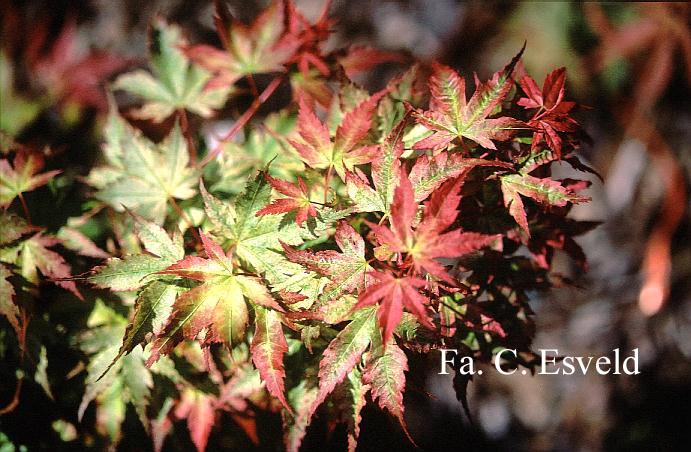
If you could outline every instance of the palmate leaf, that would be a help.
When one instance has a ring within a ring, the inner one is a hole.
[[[346,424],[348,447],[348,451],[355,452],[360,431],[360,425],[362,418],[361,413],[366,403],[366,396],[370,389],[370,385],[363,382],[362,372],[356,367],[350,371],[345,380],[336,389],[333,394],[332,398],[338,411],[339,419]]]
[[[413,65],[401,75],[391,80],[387,85],[387,95],[383,97],[379,104],[377,112],[378,120],[378,125],[381,136],[389,136],[394,129],[410,112],[409,105],[417,105],[421,102],[423,95],[423,91],[416,88],[416,84],[419,67],[418,65]]]
[[[47,183],[51,179],[61,172],[59,169],[38,174],[44,165],[44,160],[42,155],[38,153],[25,151],[21,151],[16,154],[12,163],[7,159],[0,159],[0,208],[4,208],[10,205],[15,198],[24,192],[33,190]]]
[[[7,259],[19,267],[19,274],[29,282],[38,285],[41,279],[39,274],[59,286],[69,291],[79,298],[83,298],[74,281],[70,280],[71,276],[70,266],[60,254],[50,248],[60,244],[60,240],[52,236],[40,232],[28,238],[22,240],[9,249],[2,250],[13,255],[14,259]]]
[[[374,190],[364,178],[354,173],[348,173],[346,181],[348,196],[355,202],[357,210],[361,212],[370,212],[381,211],[389,215],[395,189],[400,179],[401,165],[400,157],[403,153],[403,137],[407,122],[405,116],[389,134],[380,147],[378,155],[372,162],[372,178],[374,185]]]
[[[569,116],[570,111],[576,106],[575,102],[564,102],[566,74],[563,67],[549,73],[545,78],[542,91],[539,89],[534,79],[527,75],[521,78],[519,83],[526,96],[518,100],[517,104],[527,109],[540,108],[528,124],[535,129],[532,140],[531,150],[536,151],[543,139],[555,154],[556,158],[561,158],[562,150],[562,139],[558,132],[572,132],[576,130],[577,122]]]
[[[123,356],[132,352],[136,346],[144,342],[148,333],[160,334],[165,321],[169,317],[177,295],[180,291],[179,286],[161,281],[153,281],[145,286],[138,294],[135,303],[134,312],[131,320],[128,324],[123,336],[121,345],[117,353],[108,366],[103,372],[99,378],[103,377]]]
[[[288,391],[287,397],[294,414],[291,414],[284,410],[282,413],[283,423],[283,438],[286,451],[291,452],[299,452],[301,444],[311,420],[314,412],[314,405],[318,391],[318,387],[316,382],[309,378],[303,378],[297,385]]]
[[[589,197],[575,194],[555,180],[547,178],[539,178],[525,174],[509,174],[500,176],[502,192],[505,206],[508,208],[511,215],[528,236],[530,236],[528,221],[523,202],[520,195],[525,196],[532,199],[543,206],[557,206],[562,207],[570,203],[578,204],[577,203],[589,201]]]
[[[378,146],[364,142],[372,126],[372,118],[380,98],[385,94],[387,90],[383,90],[363,100],[345,114],[337,127],[333,140],[326,124],[322,123],[305,101],[301,99],[297,123],[299,139],[290,140],[291,145],[295,148],[303,161],[312,168],[333,168],[342,180],[346,181],[346,170],[352,171],[354,166],[370,162],[376,155],[378,151]]]
[[[203,283],[178,296],[173,305],[171,314],[161,331],[155,338],[147,365],[152,365],[162,355],[167,354],[183,339],[195,339],[203,332],[202,345],[207,346],[213,343],[223,343],[231,347],[243,340],[249,318],[249,313],[245,297],[256,305],[278,310],[282,310],[259,279],[251,276],[234,274],[233,262],[224,252],[221,247],[200,231],[200,235],[207,257],[189,256],[158,272],[199,281]]]
[[[331,309],[331,304],[343,298],[344,294],[357,292],[365,287],[366,274],[370,267],[365,257],[365,243],[362,237],[346,221],[340,221],[336,227],[335,240],[342,252],[331,250],[313,252],[309,250],[297,250],[283,243],[286,257],[292,262],[298,263],[308,269],[328,278],[330,282],[324,288],[314,309],[327,317],[331,317],[327,311]]]
[[[444,152],[432,157],[425,155],[419,157],[411,170],[409,177],[412,184],[416,202],[423,201],[433,192],[446,181],[455,178],[463,178],[474,168],[478,166],[488,166],[508,168],[512,168],[512,165],[499,161],[492,161],[475,158],[466,158],[459,154],[449,154]]]
[[[213,192],[221,192],[235,195],[242,193],[248,177],[259,168],[269,167],[268,172],[273,176],[289,180],[297,174],[302,174],[305,169],[305,165],[291,149],[287,141],[294,128],[296,120],[295,116],[287,111],[281,111],[269,114],[262,122],[262,127],[249,129],[243,143],[232,141],[223,144],[223,153],[210,163],[206,168],[216,169],[214,183],[208,188]]]
[[[271,214],[278,214],[290,212],[296,209],[296,223],[300,227],[308,217],[317,217],[317,212],[315,208],[311,203],[309,196],[309,191],[303,180],[298,175],[298,184],[297,186],[286,181],[266,175],[267,180],[275,190],[287,197],[277,199],[257,212],[255,215],[259,216]]]
[[[86,389],[78,410],[78,418],[82,418],[87,407],[95,399],[98,404],[99,427],[107,431],[112,441],[117,442],[120,435],[120,425],[124,420],[126,404],[132,403],[143,425],[148,428],[148,419],[146,411],[153,385],[151,371],[145,367],[142,350],[138,349],[115,364],[109,373],[103,379],[104,370],[109,366],[117,352],[118,339],[122,336],[127,323],[126,319],[98,300],[87,322],[90,329],[79,337],[79,345],[83,352],[91,356],[87,368]]]
[[[0,246],[2,246],[10,244],[24,235],[33,231],[37,231],[39,228],[30,225],[23,219],[17,215],[6,211],[0,212],[0,229],[4,232],[0,236]]]
[[[0,236],[0,262],[5,262],[12,265],[17,263],[19,248],[11,246],[12,243],[26,234],[36,230],[37,228],[30,226],[19,216],[6,212],[0,212],[0,229],[2,233]],[[14,273],[11,267],[0,263],[0,315],[6,318],[19,338],[23,325],[21,318],[21,313],[19,307],[15,302],[15,289],[10,279]]]
[[[161,225],[166,218],[169,199],[188,199],[196,193],[194,187],[197,183],[197,171],[188,166],[189,160],[187,144],[178,125],[174,127],[170,135],[160,144],[153,143],[119,117],[117,110],[113,104],[105,133],[106,143],[103,150],[107,165],[93,169],[88,178],[89,183],[99,189],[95,197],[105,202],[118,211],[127,208],[147,219]]]
[[[299,42],[296,37],[285,32],[285,6],[283,1],[275,0],[248,26],[234,19],[228,27],[224,22],[224,16],[230,15],[225,11],[218,11],[215,19],[217,30],[226,50],[222,50],[206,45],[195,45],[186,49],[186,53],[190,58],[201,66],[216,74],[214,86],[231,85],[240,78],[246,75],[252,74],[283,71],[283,65],[289,61],[299,46]],[[224,4],[217,2],[217,8],[224,8]]]
[[[464,179],[460,178],[448,182],[443,186],[437,189],[426,204],[422,220],[413,231],[412,226],[416,218],[417,207],[412,186],[405,172],[401,172],[400,182],[395,192],[390,221],[391,227],[367,222],[381,246],[394,253],[407,253],[407,258],[417,274],[428,273],[452,285],[454,281],[437,259],[442,258],[456,258],[487,245],[501,236],[490,236],[472,232],[463,232],[458,229],[445,232],[454,222],[458,214],[457,208],[460,202],[460,188]]]
[[[405,372],[408,368],[406,356],[393,339],[389,340],[388,346],[384,348],[381,336],[375,326],[373,308],[367,308],[356,313],[351,321],[332,341],[324,352],[319,371],[319,387],[312,410],[316,408],[331,392],[335,404],[347,426],[349,450],[355,450],[359,433],[360,413],[366,402],[365,397],[368,391],[372,390],[372,399],[379,402],[380,407],[387,409],[396,417],[407,434],[403,413],[403,393],[405,386]],[[365,355],[365,371],[361,373],[357,366],[362,360]],[[364,355],[369,347],[369,353]]]
[[[176,111],[185,109],[204,117],[212,116],[214,110],[223,106],[229,91],[229,86],[206,86],[211,78],[210,73],[190,62],[179,47],[186,45],[179,28],[159,20],[153,24],[150,50],[151,74],[143,70],[138,70],[118,77],[113,88],[125,90],[144,99],[144,106],[133,112],[133,116],[140,119],[151,119],[160,123]]]
[[[114,291],[122,291],[137,290],[150,281],[161,278],[155,273],[164,269],[184,256],[184,251],[181,234],[175,235],[172,239],[159,225],[153,223],[135,215],[136,222],[135,231],[144,248],[149,254],[132,255],[121,258],[111,258],[104,264],[93,269],[87,280],[98,288],[107,288]]]
[[[300,228],[295,221],[284,221],[284,215],[267,215],[257,217],[257,213],[269,203],[271,195],[271,188],[263,174],[259,173],[248,181],[245,191],[232,205],[214,197],[202,189],[206,214],[218,235],[226,238],[226,244],[233,249],[234,254],[246,269],[259,273],[276,288],[293,291],[310,290],[316,289],[313,278],[305,277],[303,267],[288,260],[283,254],[281,242],[293,246],[301,244],[304,240],[312,240],[324,235],[335,222],[349,214],[350,210],[336,211],[327,208],[317,209],[317,216],[307,219]],[[305,283],[301,288],[296,279],[303,279]]]
[[[414,149],[424,149],[441,150],[456,139],[467,138],[488,149],[497,149],[492,140],[505,141],[510,138],[514,129],[527,127],[524,123],[510,117],[488,118],[506,97],[512,86],[511,73],[523,53],[524,47],[504,69],[496,73],[488,82],[478,85],[470,100],[466,100],[465,79],[452,69],[440,64],[435,64],[434,71],[429,83],[432,97],[429,110],[415,110],[414,115],[418,122],[433,131],[432,135],[416,143]]]
[[[234,256],[238,258],[244,267],[263,275],[266,280],[273,284],[284,282],[289,276],[300,271],[300,267],[290,262],[280,253],[281,241],[295,245],[302,243],[300,228],[293,222],[282,222],[282,216],[277,215],[255,216],[269,201],[271,194],[271,188],[260,173],[248,182],[245,191],[235,202],[234,206],[220,200],[203,191],[207,216],[220,236],[226,237],[226,241],[233,250]]]
[[[377,308],[377,321],[381,329],[383,337],[386,343],[391,338],[402,317],[404,307],[416,316],[421,323],[431,329],[435,328],[428,317],[426,306],[430,303],[428,299],[419,293],[419,289],[427,287],[427,281],[422,279],[408,276],[398,278],[388,273],[378,272],[370,272],[370,276],[377,281],[360,294],[355,309],[367,308],[380,302]]]
[[[216,398],[212,395],[199,390],[193,387],[187,387],[182,393],[180,402],[175,409],[175,418],[187,420],[187,424],[193,444],[198,452],[204,452],[212,429],[215,423],[216,415]]]

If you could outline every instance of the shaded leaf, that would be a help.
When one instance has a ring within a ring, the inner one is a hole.
[[[522,201],[519,195],[523,195],[532,199],[538,203],[545,206],[557,206],[562,207],[570,203],[578,203],[588,201],[589,197],[578,195],[569,190],[556,181],[548,178],[541,179],[536,177],[524,174],[509,174],[500,177],[503,196],[505,206],[509,208],[509,212],[514,218],[521,228],[530,236],[530,232],[528,226],[527,215]]]
[[[204,117],[212,116],[214,110],[223,106],[230,88],[224,86],[207,86],[212,76],[209,72],[191,63],[180,49],[186,42],[182,37],[179,27],[158,20],[153,24],[150,51],[151,70],[153,75],[143,70],[138,70],[118,77],[113,88],[125,90],[140,97],[145,101],[144,105],[132,114],[139,119],[151,119],[157,122],[161,122],[179,109],[185,109]]]
[[[51,179],[62,171],[56,170],[38,174],[44,166],[44,160],[42,154],[26,151],[20,151],[15,156],[11,164],[9,159],[0,159],[0,207],[8,207],[15,198],[24,192],[31,191],[47,183]]]

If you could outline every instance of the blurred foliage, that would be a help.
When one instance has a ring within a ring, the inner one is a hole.
[[[188,246],[194,240],[190,229],[205,223],[191,164],[169,156],[173,139],[180,156],[219,154],[202,171],[209,191],[224,199],[240,195],[251,172],[269,165],[270,174],[283,179],[299,173],[309,182],[318,175],[302,163],[286,138],[295,127],[295,116],[282,110],[294,90],[322,104],[324,92],[318,63],[277,87],[271,101],[257,109],[262,122],[239,130],[235,140],[222,139],[272,79],[261,75],[238,80],[226,105],[227,89],[203,96],[199,88],[211,78],[183,49],[169,43],[167,57],[155,38],[168,39],[147,26],[157,15],[181,26],[190,42],[224,46],[214,32],[211,4],[181,1],[148,3],[3,2],[0,57],[0,150],[16,171],[19,154],[36,163],[34,174],[47,176],[12,192],[3,220],[0,247],[0,410],[0,450],[109,448],[189,450],[199,445],[210,416],[221,425],[210,437],[209,449],[251,450],[259,437],[264,447],[281,448],[280,417],[261,386],[247,347],[234,347],[231,357],[190,344],[147,369],[142,348],[136,348],[98,380],[117,352],[134,308],[135,294],[119,295],[64,277],[84,274],[106,256],[143,255],[134,220],[124,209],[117,189],[140,187],[138,200],[125,206],[150,219],[185,232]],[[468,76],[477,68],[482,78],[504,64],[526,40],[525,69],[540,82],[554,67],[567,67],[569,91],[591,109],[576,113],[594,142],[580,151],[606,179],[604,186],[593,177],[593,206],[573,209],[576,219],[605,220],[605,226],[578,240],[590,259],[590,275],[556,255],[554,269],[586,290],[536,297],[530,306],[537,314],[537,344],[578,353],[605,353],[615,347],[642,348],[645,367],[641,376],[572,381],[476,379],[469,385],[470,411],[480,423],[471,426],[464,418],[453,391],[446,392],[435,375],[439,357],[410,358],[409,386],[434,393],[436,400],[410,390],[405,396],[410,433],[424,449],[484,448],[546,450],[560,444],[567,449],[681,449],[691,441],[683,423],[689,417],[691,309],[691,262],[688,182],[691,177],[691,116],[688,105],[691,64],[688,4],[530,2],[441,2],[432,9],[426,1],[397,2],[333,2],[332,17],[340,21],[330,45],[369,43],[393,51],[441,60]],[[384,415],[366,406],[360,442],[363,449],[413,448]],[[293,407],[315,396],[315,382],[290,375],[291,363],[315,358],[288,340],[288,401]],[[333,428],[322,415],[313,424],[302,448],[346,447],[344,427]],[[400,62],[383,58],[383,63],[353,78],[374,91],[400,69]],[[261,10],[261,2],[230,1],[228,13],[247,22]],[[170,181],[139,172],[146,164],[169,169]],[[506,278],[526,277],[525,261],[518,259],[507,269]],[[304,1],[298,5],[312,19],[318,19],[321,1]],[[185,80],[166,81],[172,66],[190,65]],[[147,41],[154,66],[151,75],[143,69],[117,76],[143,64]],[[333,338],[334,330],[301,331],[317,342]],[[140,149],[139,160],[123,163],[122,146]],[[462,342],[469,348],[486,347],[470,333]],[[121,123],[106,112],[117,104],[125,116]],[[111,139],[119,130],[127,137],[126,145]],[[218,108],[220,112],[212,121],[200,119]],[[20,311],[6,302],[14,292]],[[108,85],[119,89],[109,102]],[[303,43],[303,56],[315,50]],[[11,260],[21,271],[6,270]],[[219,369],[236,369],[221,377]],[[451,308],[460,300],[449,298]]]

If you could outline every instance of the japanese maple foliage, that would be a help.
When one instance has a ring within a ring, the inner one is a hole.
[[[532,367],[530,345],[534,329],[527,293],[550,287],[550,268],[555,249],[564,250],[584,266],[586,258],[572,237],[595,226],[568,218],[569,208],[590,198],[578,193],[587,183],[551,178],[550,163],[565,160],[579,170],[588,170],[577,159],[579,125],[571,115],[577,105],[567,100],[565,70],[549,73],[541,90],[529,75],[516,76],[523,50],[485,82],[468,83],[458,71],[438,63],[406,67],[380,91],[371,94],[346,76],[380,62],[406,59],[358,47],[326,53],[322,50],[333,24],[327,10],[312,24],[288,1],[274,1],[252,24],[239,23],[218,1],[215,22],[222,48],[188,42],[182,29],[158,19],[151,29],[150,67],[119,76],[112,89],[128,91],[141,101],[127,115],[159,124],[168,118],[168,137],[156,143],[127,121],[110,95],[110,112],[104,128],[103,158],[85,179],[91,189],[90,210],[76,224],[103,217],[110,257],[81,278],[71,278],[65,260],[51,247],[76,241],[74,231],[53,237],[13,214],[3,213],[0,251],[1,312],[19,336],[24,334],[26,320],[12,274],[21,275],[35,285],[39,274],[81,298],[75,279],[104,292],[89,320],[94,329],[76,340],[84,354],[92,357],[80,417],[94,401],[103,430],[117,443],[126,402],[133,404],[158,450],[177,419],[186,418],[193,444],[203,451],[221,411],[227,412],[252,441],[263,441],[257,434],[258,410],[281,414],[286,449],[297,450],[318,411],[330,423],[344,422],[350,451],[357,447],[362,408],[371,401],[395,416],[406,434],[404,400],[409,354],[456,347],[478,361],[488,361],[503,347],[519,348],[519,357],[506,365]],[[43,157],[20,150],[0,161],[0,206],[18,208],[14,199],[47,183],[58,171],[41,172]],[[197,123],[210,123],[248,85],[256,99],[226,135],[206,146]],[[291,84],[292,102],[254,123],[248,122],[279,84]],[[84,236],[80,246],[88,257],[105,254]],[[274,78],[263,93],[253,75],[269,73]]]

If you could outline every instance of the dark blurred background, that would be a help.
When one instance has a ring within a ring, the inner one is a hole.
[[[335,0],[330,11],[339,22],[329,45],[335,48],[361,43],[389,50],[408,52],[425,61],[437,59],[471,77],[474,70],[483,79],[504,65],[526,41],[525,68],[539,83],[552,68],[567,67],[568,96],[583,105],[578,117],[593,141],[582,148],[582,156],[604,179],[555,165],[559,177],[589,178],[593,183],[588,193],[594,201],[574,208],[577,219],[603,221],[602,226],[578,239],[589,259],[589,271],[584,275],[564,257],[558,257],[555,270],[573,279],[580,288],[565,288],[533,296],[537,325],[536,348],[557,348],[563,355],[600,356],[618,347],[623,350],[640,349],[641,375],[499,376],[488,370],[469,385],[471,423],[457,400],[448,376],[435,375],[439,356],[411,362],[411,374],[427,375],[410,381],[406,399],[406,416],[412,436],[423,450],[691,450],[691,226],[689,214],[689,184],[691,168],[691,55],[690,6],[685,3],[597,3],[418,0],[397,1]],[[7,105],[9,68],[15,68],[13,91],[37,93],[44,102],[60,105],[32,119],[33,109],[14,105],[13,115],[25,114],[34,122],[24,133],[58,149],[62,159],[72,160],[78,174],[96,155],[98,137],[91,131],[100,106],[95,98],[91,114],[73,114],[66,80],[79,72],[69,64],[72,52],[102,51],[126,56],[136,65],[146,58],[146,26],[157,13],[183,26],[191,42],[216,42],[212,24],[213,4],[208,1],[58,0],[9,2],[3,0],[3,49],[12,49],[2,62],[3,104]],[[389,416],[368,406],[365,410],[360,450],[415,450]],[[63,59],[64,65],[9,65],[9,60],[33,59],[31,46],[46,48],[66,25],[75,25],[74,48],[53,58]],[[241,20],[252,20],[264,3],[256,0],[230,0],[231,11]],[[325,438],[318,422],[309,432],[304,450],[343,447]],[[375,89],[391,76],[396,67],[384,65],[358,81]],[[315,17],[324,6],[321,0],[296,1],[307,17]],[[81,69],[117,73],[118,62],[101,61]],[[226,431],[213,433],[209,449],[222,448]],[[135,441],[124,441],[123,449],[140,449]],[[45,28],[44,39],[26,33]]]

